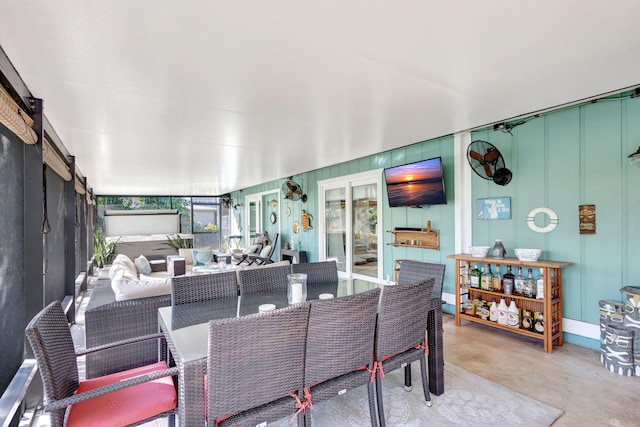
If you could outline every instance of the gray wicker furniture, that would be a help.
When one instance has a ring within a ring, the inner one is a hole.
[[[337,265],[335,261],[320,261],[322,262],[304,263],[292,264],[291,268],[293,273],[302,273],[307,274],[307,287],[311,288],[315,286],[329,284],[338,284],[338,276]]]
[[[237,276],[236,271],[230,270],[208,274],[172,277],[171,298],[172,305],[176,305],[225,297],[236,296],[238,293]]]
[[[349,296],[327,300],[316,300],[311,303],[307,336],[304,385],[304,396],[314,404],[324,401],[356,387],[367,384],[371,422],[372,426],[378,426],[378,417],[376,408],[374,383],[370,381],[371,376],[373,347],[377,312],[381,289],[377,288],[369,291]],[[311,425],[311,409],[305,412],[306,425]]]
[[[427,347],[426,332],[428,315],[432,290],[434,286],[434,279],[430,279],[425,282],[398,286],[385,286],[382,295],[376,330],[375,349],[376,392],[379,420],[382,427],[386,426],[385,419],[382,388],[382,373],[388,373],[416,361],[420,361],[423,390],[426,403],[430,406],[430,400],[425,351]]]
[[[269,242],[270,250],[268,254],[264,257],[259,254],[247,254],[247,260],[249,265],[255,264],[259,265],[272,263],[275,262],[271,259],[275,251],[276,247],[279,237],[279,233],[275,233],[273,240]]]
[[[85,311],[85,338],[87,348],[100,346],[114,342],[157,333],[158,323],[157,316],[158,308],[171,305],[171,295],[165,295],[121,301],[115,301],[115,296],[111,288],[109,279],[99,279],[92,290],[90,300]],[[86,378],[93,378],[120,371],[150,364],[158,361],[158,344],[150,340],[133,344],[126,347],[115,347],[108,350],[87,355],[86,362]]]
[[[253,306],[253,313],[258,313],[258,305],[265,302],[274,303],[279,308],[288,307],[287,303],[286,292],[279,291],[271,294],[252,294],[247,297],[223,298],[162,308],[158,309],[158,324],[160,329],[165,336],[169,348],[177,366],[180,370],[178,385],[179,411],[178,410],[179,425],[190,426],[199,426],[204,425],[205,404],[204,395],[204,377],[206,373],[208,329],[208,320],[236,317],[236,312],[243,314],[243,306],[248,307],[244,299],[255,299]],[[344,281],[338,285],[336,294],[348,294],[354,290]],[[362,286],[358,288],[360,292],[378,288],[378,284],[369,282],[367,286]]]
[[[288,281],[287,277],[291,272],[291,264],[285,264],[271,267],[255,268],[248,268],[238,271],[238,278],[240,291],[240,295],[244,295],[268,292],[282,291],[286,294]]]
[[[79,381],[77,357],[100,349],[90,349],[76,354],[66,316],[60,303],[56,300],[39,312],[26,327],[25,333],[36,357],[45,392],[45,411],[50,413],[51,426],[65,426],[65,414],[69,406],[67,426],[79,426],[88,425],[88,421],[100,420],[109,425],[138,425],[156,418],[170,416],[170,425],[173,425],[176,400],[175,386],[171,376],[178,373],[177,369],[168,369],[164,361],[148,367],[93,380]],[[143,338],[157,340],[161,335]]]
[[[403,260],[400,264],[400,268],[398,282],[401,285],[422,282],[432,277],[435,281],[432,293],[427,330],[427,337],[429,345],[429,352],[428,359],[430,392],[436,395],[441,395],[444,391],[444,357],[443,352],[444,346],[442,332],[443,332],[442,315],[442,292],[445,270],[445,265],[411,260]],[[411,365],[407,365],[405,369],[405,387],[411,388]]]
[[[304,352],[309,311],[309,302],[267,313],[228,319],[213,320],[209,322],[207,377],[207,405],[208,425],[231,426],[264,425],[285,417],[295,418],[304,372]],[[304,425],[303,417],[299,416],[299,425]]]

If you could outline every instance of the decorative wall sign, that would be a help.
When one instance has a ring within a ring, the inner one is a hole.
[[[491,198],[477,199],[477,219],[484,220],[494,220],[509,219],[511,218],[510,207],[510,197],[503,197],[499,198]]]
[[[579,226],[580,234],[596,234],[596,209],[595,205],[579,205]]]
[[[547,233],[553,231],[556,227],[558,223],[558,216],[552,209],[544,207],[539,207],[541,208],[536,208],[530,211],[527,218],[527,223],[530,229],[536,232],[543,233]],[[539,214],[548,215],[548,222],[546,226],[541,227],[536,225],[535,218]]]

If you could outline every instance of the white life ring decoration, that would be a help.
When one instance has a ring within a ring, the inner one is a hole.
[[[539,207],[541,208],[536,208],[530,211],[527,218],[527,223],[530,229],[536,232],[543,233],[548,233],[552,231],[557,227],[558,221],[558,216],[552,209],[544,207]],[[537,226],[535,222],[535,217],[539,214],[543,214],[548,216],[549,220],[548,224],[546,226],[542,227]]]

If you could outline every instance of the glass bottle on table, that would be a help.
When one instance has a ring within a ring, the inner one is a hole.
[[[478,267],[477,264],[474,264],[472,269],[470,273],[470,286],[474,288],[479,288],[480,286],[481,271]]]
[[[498,307],[495,298],[493,298],[493,299],[490,306],[490,313],[489,320],[495,322],[497,322],[498,318]]]
[[[522,267],[518,267],[517,275],[515,276],[514,281],[514,287],[513,294],[521,296],[524,294],[524,286],[525,278],[523,275],[522,271]]]
[[[503,275],[502,282],[503,290],[505,294],[509,295],[513,294],[515,276],[512,274],[512,270],[510,265],[508,265],[507,268],[507,272]]]
[[[530,298],[534,298],[535,296],[536,285],[533,277],[533,273],[531,267],[530,269],[529,267],[527,276],[524,281],[523,295]]]
[[[540,268],[540,272],[538,276],[536,278],[536,299],[544,299],[544,268]]]
[[[481,288],[484,290],[492,290],[492,278],[493,276],[491,272],[490,264],[488,262],[485,266],[481,276]]]
[[[499,264],[496,265],[496,270],[493,274],[492,279],[492,290],[496,292],[501,292],[503,291],[503,287],[501,269]]]

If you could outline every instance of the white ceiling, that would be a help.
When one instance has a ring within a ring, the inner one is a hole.
[[[0,0],[0,44],[35,97],[44,99],[45,114],[97,194],[160,195],[216,195],[444,135],[631,86],[640,84],[640,2],[631,0],[588,1],[584,0],[412,0],[235,1],[193,0],[95,0],[17,1]]]

